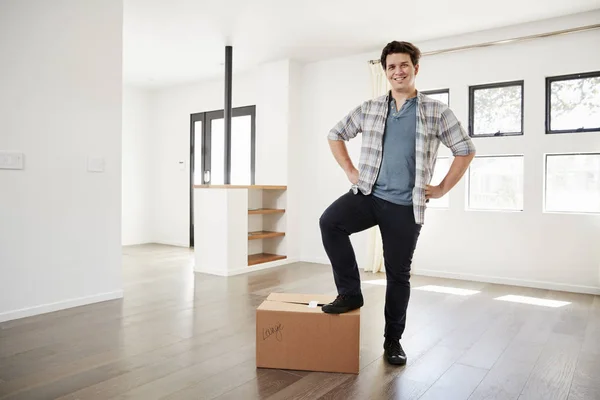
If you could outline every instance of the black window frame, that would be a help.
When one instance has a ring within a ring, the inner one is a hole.
[[[476,85],[469,86],[469,136],[473,138],[498,137],[524,136],[524,80],[514,80],[512,81],[507,81]],[[521,122],[520,126],[521,128],[520,132],[501,132],[486,134],[474,134],[474,95],[476,90],[510,87],[511,86],[521,86]]]
[[[449,88],[444,88],[446,89],[425,90],[420,92],[426,95],[430,95],[441,94],[445,93],[448,94],[448,106],[450,106],[450,90]]]
[[[600,77],[600,71],[592,71],[590,72],[579,73],[573,74],[561,75],[546,77],[546,84],[545,95],[546,107],[545,130],[545,134],[568,134],[577,133],[600,132],[600,127],[595,128],[558,130],[551,130],[551,86],[553,82],[588,78],[593,77]]]

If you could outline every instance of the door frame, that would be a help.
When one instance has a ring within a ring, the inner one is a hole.
[[[212,135],[211,134],[211,121],[215,119],[224,119],[224,109],[205,112],[195,113],[190,115],[190,182],[189,191],[190,207],[189,236],[190,238],[189,247],[194,248],[194,181],[196,165],[195,164],[195,154],[198,149],[203,153],[202,162],[200,168],[201,184],[206,184],[205,177],[205,171],[209,170],[212,174],[211,156],[210,152]],[[251,184],[255,185],[256,144],[256,105],[232,108],[232,117],[247,116],[251,116]],[[195,123],[200,121],[202,122],[201,142],[199,146],[195,141]],[[227,165],[227,157],[224,157],[225,161],[224,170],[226,181],[230,182],[231,170],[231,159]],[[225,142],[231,147],[231,141],[224,137]],[[224,151],[229,151],[226,147]]]

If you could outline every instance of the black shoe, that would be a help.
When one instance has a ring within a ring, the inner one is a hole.
[[[406,355],[398,339],[385,339],[384,346],[386,360],[391,364],[396,365],[405,365],[407,360]]]
[[[363,306],[364,302],[362,294],[356,295],[338,295],[336,299],[331,303],[322,306],[322,311],[326,313],[335,314],[339,314],[348,312],[359,308]]]

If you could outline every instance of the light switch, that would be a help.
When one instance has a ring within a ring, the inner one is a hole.
[[[94,157],[92,158],[88,158],[88,172],[104,172],[105,166],[105,162],[104,158]]]
[[[0,169],[7,169],[20,170],[24,169],[24,153],[8,152],[0,152]]]

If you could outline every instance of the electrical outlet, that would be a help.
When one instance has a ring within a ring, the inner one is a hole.
[[[24,169],[24,153],[8,152],[0,152],[0,169],[7,169],[20,170]]]
[[[97,158],[88,158],[88,172],[104,172],[105,168],[105,162],[104,158],[100,158],[96,157]]]

